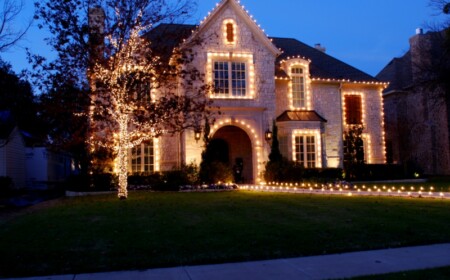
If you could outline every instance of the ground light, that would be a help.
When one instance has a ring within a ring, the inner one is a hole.
[[[422,186],[416,189],[415,187],[405,188],[404,186],[398,187],[392,186],[390,187],[385,185],[379,186],[374,185],[373,188],[368,188],[364,185],[360,186],[356,185],[351,186],[340,184],[306,184],[302,183],[301,185],[275,182],[270,182],[270,183],[258,185],[240,185],[238,189],[243,190],[265,192],[292,193],[305,194],[315,194],[322,195],[327,194],[347,196],[351,197],[362,196],[381,196],[394,197],[419,198],[450,199],[450,192],[436,192],[433,186],[426,188]]]

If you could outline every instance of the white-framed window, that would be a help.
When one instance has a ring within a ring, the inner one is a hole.
[[[130,169],[131,173],[151,173],[156,171],[155,164],[155,149],[153,140],[148,140],[134,147],[130,151]]]
[[[224,95],[228,95],[234,97],[242,97],[247,95],[247,68],[245,62],[235,61],[215,61],[213,71],[214,69],[214,80],[215,94]]]
[[[291,69],[292,94],[292,106],[295,108],[305,108],[306,106],[305,75],[303,67],[299,66],[293,66]]]
[[[317,160],[316,149],[316,141],[314,135],[299,135],[294,137],[295,141],[294,148],[295,160],[301,164],[306,168],[315,168],[317,164],[316,165]]]
[[[207,74],[207,80],[214,88],[214,89],[211,95],[212,98],[233,99],[250,99],[254,98],[254,89],[255,77],[253,59],[253,54],[229,53],[208,53]]]
[[[322,145],[321,134],[320,129],[297,129],[292,131],[292,159],[297,162],[301,164],[306,168],[322,168]]]

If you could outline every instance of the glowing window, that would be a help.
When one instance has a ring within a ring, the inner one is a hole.
[[[345,95],[345,101],[344,99],[345,105],[345,122],[347,125],[351,125],[362,124],[362,100],[360,95]]]
[[[245,62],[221,61],[215,61],[214,64],[214,78],[215,94],[220,95],[229,95],[237,97],[240,96],[246,96],[247,88],[247,83],[246,64]]]
[[[229,43],[234,43],[234,27],[232,23],[227,23],[226,26],[226,32],[227,36],[226,36],[228,44]]]
[[[150,173],[155,171],[155,162],[154,145],[152,140],[143,143],[131,149],[131,173]]]
[[[293,67],[291,69],[292,91],[292,97],[293,107],[296,108],[305,108],[306,106],[305,89],[305,79],[304,72],[303,68],[299,67]]]
[[[295,136],[295,142],[294,146],[295,150],[294,155],[295,153],[295,160],[301,164],[306,168],[316,168],[316,144],[315,137],[311,135],[302,135],[300,136]]]
[[[235,21],[231,19],[228,19],[223,22],[223,39],[225,44],[230,45],[235,45],[236,43],[237,27]]]

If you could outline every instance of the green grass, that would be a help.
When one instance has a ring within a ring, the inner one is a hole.
[[[396,273],[380,275],[369,276],[353,278],[351,279],[355,280],[396,280],[400,279],[415,280],[425,280],[423,279],[432,280],[446,280],[450,279],[450,267],[444,267],[442,268],[431,269],[423,270],[411,271]]]
[[[67,198],[27,214],[21,215],[0,223],[0,276],[7,277],[104,271],[239,261],[312,255],[403,246],[450,242],[450,201],[438,200],[371,197],[344,197],[243,192],[203,193],[163,193],[131,192],[128,200],[120,201],[114,195],[95,197]]]

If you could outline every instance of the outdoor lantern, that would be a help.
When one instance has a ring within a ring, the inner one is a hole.
[[[195,133],[194,136],[197,143],[201,138],[201,131],[198,129],[197,129],[193,132]]]
[[[273,136],[272,132],[268,129],[267,131],[266,129],[265,136],[266,141],[270,141],[272,140],[272,136]]]

